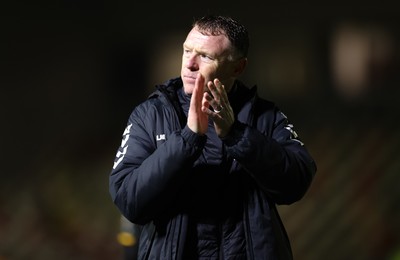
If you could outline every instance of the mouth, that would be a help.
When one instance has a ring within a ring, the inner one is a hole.
[[[196,76],[188,75],[184,75],[183,77],[185,81],[187,81],[189,83],[194,83],[196,80]]]
[[[184,75],[185,78],[192,79],[196,79],[196,75]]]

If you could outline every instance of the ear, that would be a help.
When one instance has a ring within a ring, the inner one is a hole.
[[[243,72],[247,64],[247,58],[242,58],[237,61],[236,62],[234,70],[234,76],[237,77]]]

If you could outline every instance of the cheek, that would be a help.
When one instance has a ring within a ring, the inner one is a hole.
[[[205,78],[206,82],[211,81],[212,81],[216,78],[219,77],[220,73],[219,74],[215,67],[204,67],[202,68],[200,68],[200,72]]]

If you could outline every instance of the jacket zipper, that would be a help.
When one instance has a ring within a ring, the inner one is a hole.
[[[224,241],[223,228],[223,224],[224,223],[220,222],[218,224],[218,231],[219,235],[218,233],[219,239],[219,260],[224,260],[224,253],[223,249]]]
[[[253,260],[255,259],[253,249],[252,238],[250,228],[248,206],[248,201],[247,204],[245,199],[243,202],[243,209],[244,215],[243,213],[244,218],[243,220],[244,226],[244,230],[246,245],[246,249],[248,260]],[[238,162],[234,159],[234,160],[233,164],[237,167]]]

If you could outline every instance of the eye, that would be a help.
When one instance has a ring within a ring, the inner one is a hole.
[[[201,58],[202,60],[210,62],[214,60],[212,57],[205,54],[201,54]]]

